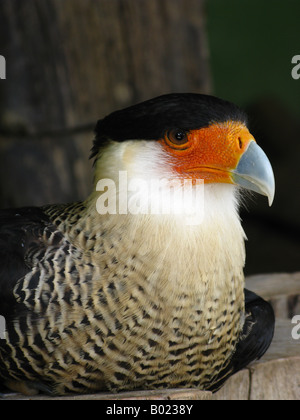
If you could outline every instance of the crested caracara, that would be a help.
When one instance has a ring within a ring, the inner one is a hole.
[[[168,94],[112,113],[98,122],[92,153],[94,160],[94,187],[89,197],[83,202],[0,211],[0,315],[6,319],[6,338],[0,340],[0,381],[7,387],[29,394],[40,391],[52,394],[84,393],[102,390],[120,391],[138,389],[192,387],[216,391],[228,377],[264,354],[273,338],[274,315],[269,303],[244,288],[245,237],[237,210],[244,190],[251,190],[267,196],[271,205],[274,194],[274,177],[269,161],[248,130],[246,116],[237,106],[215,97],[198,94]],[[195,191],[199,193],[198,207],[191,213]]]

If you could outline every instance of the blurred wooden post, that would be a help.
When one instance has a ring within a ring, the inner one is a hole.
[[[0,207],[81,199],[89,193],[91,178],[88,157],[93,135],[93,127],[98,119],[115,109],[167,92],[188,91],[208,93],[210,89],[207,48],[204,23],[204,0],[40,0],[36,1],[2,0],[0,6],[0,53],[6,60],[6,80],[0,80]]]

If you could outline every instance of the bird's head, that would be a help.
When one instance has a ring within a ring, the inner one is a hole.
[[[274,196],[275,186],[273,173],[269,160],[248,130],[246,116],[238,107],[231,103],[212,96],[197,94],[170,94],[161,96],[113,113],[98,122],[96,129],[96,137],[92,151],[92,156],[96,157],[96,178],[107,177],[117,170],[129,171],[130,176],[142,176],[147,179],[158,176],[170,179],[174,177],[181,179],[203,179],[205,185],[218,184],[230,184],[257,192],[268,197],[271,206]]]

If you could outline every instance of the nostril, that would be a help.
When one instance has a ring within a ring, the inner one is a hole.
[[[243,143],[241,137],[238,137],[239,147],[241,150],[243,146]]]

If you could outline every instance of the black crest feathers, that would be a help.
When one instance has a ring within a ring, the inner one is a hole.
[[[161,138],[167,130],[178,128],[188,131],[189,130],[202,128],[207,126],[213,122],[224,122],[228,120],[246,122],[246,116],[237,106],[227,101],[209,95],[186,93],[175,93],[160,96],[112,113],[101,120],[99,120],[95,128],[96,136],[92,150],[91,158],[96,156],[101,148],[105,146],[110,139],[119,142],[130,140],[157,140]]]

